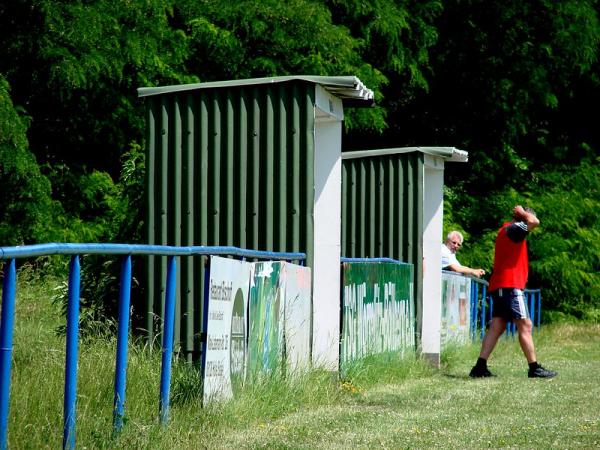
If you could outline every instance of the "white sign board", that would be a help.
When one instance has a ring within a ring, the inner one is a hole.
[[[207,326],[207,339],[204,366],[204,389],[203,398],[204,402],[231,398],[235,389],[243,382],[245,376],[247,321],[247,304],[249,280],[252,264],[241,261],[216,256],[212,256],[210,264],[208,315]]]
[[[283,269],[283,278],[285,297],[285,313],[284,328],[286,355],[288,370],[292,373],[309,369],[311,314],[311,272],[310,268],[289,263],[285,263]]]

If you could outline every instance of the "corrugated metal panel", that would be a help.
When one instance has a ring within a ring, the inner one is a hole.
[[[376,257],[388,257],[414,264],[414,282],[417,319],[420,328],[422,312],[422,283],[416,281],[423,279],[422,266],[423,250],[420,244],[423,231],[423,202],[424,152],[416,151],[391,154],[380,153],[370,154],[366,151],[342,154],[342,256],[359,258]]]
[[[147,145],[147,240],[148,244],[233,246],[257,250],[307,252],[307,263],[312,266],[312,219],[314,200],[314,117],[315,85],[302,80],[292,80],[286,83],[221,87],[210,89],[176,91],[147,97],[148,140]],[[180,342],[182,352],[192,360],[199,356],[202,327],[202,294],[205,288],[203,257],[182,257],[177,301],[175,342]],[[163,315],[166,259],[155,257],[148,260],[144,314],[144,326],[152,339],[156,318]]]

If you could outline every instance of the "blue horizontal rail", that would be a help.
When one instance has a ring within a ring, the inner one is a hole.
[[[125,256],[122,264],[119,295],[113,419],[113,427],[118,433],[123,425],[124,411],[131,279],[131,255],[169,256],[167,273],[163,325],[161,381],[159,404],[159,417],[162,424],[168,421],[175,304],[177,256],[220,255],[244,258],[264,259],[305,262],[307,254],[296,252],[274,252],[243,249],[230,246],[189,246],[185,247],[136,244],[79,243],[48,243],[14,247],[0,247],[0,260],[7,260],[4,269],[0,333],[0,450],[7,449],[8,421],[15,308],[16,282],[15,259],[54,255],[71,255],[69,270],[65,374],[63,448],[74,449],[75,443],[77,373],[80,291],[80,256],[85,254],[118,255]]]
[[[231,246],[188,246],[184,247],[161,245],[129,244],[76,243],[50,243],[11,247],[0,247],[0,259],[22,258],[62,254],[67,255],[97,254],[112,255],[153,255],[176,256],[209,255],[222,255],[261,259],[294,260],[302,261],[306,260],[306,254],[297,252],[274,252],[243,249]]]
[[[372,262],[386,262],[400,264],[404,264],[409,265],[409,263],[403,262],[392,258],[386,257],[363,258],[347,257],[341,257],[340,259],[342,263],[350,263],[355,262],[353,263],[367,262],[371,263]]]

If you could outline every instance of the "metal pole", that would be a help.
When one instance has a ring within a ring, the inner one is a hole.
[[[211,257],[208,257],[205,264],[204,277],[203,308],[202,306],[202,326],[201,330],[205,338],[201,343],[201,376],[204,381],[206,363],[207,345],[207,339],[208,311],[210,286],[211,264]],[[203,388],[203,402],[204,400],[204,386]]]
[[[159,412],[161,424],[166,424],[168,420],[169,410],[170,381],[171,379],[171,364],[173,348],[173,342],[175,303],[176,279],[176,261],[174,256],[169,256],[167,264],[167,271],[164,318],[163,328],[162,351],[162,363],[161,376],[160,397]]]
[[[73,255],[70,264],[67,318],[66,354],[65,375],[64,402],[64,420],[63,449],[75,449],[76,402],[77,376],[78,346],[79,304],[80,300],[80,264],[78,255]]]
[[[485,317],[485,305],[488,297],[487,292],[487,286],[488,285],[484,284],[481,293],[481,302],[483,306],[481,314],[482,317]],[[480,338],[483,339],[483,333]],[[483,328],[483,330],[485,330],[485,326],[481,328]],[[490,307],[490,312],[492,309],[490,305]]]
[[[7,446],[8,416],[9,408],[10,386],[11,377],[12,343],[14,326],[15,306],[16,284],[16,275],[15,260],[11,259],[6,265],[4,269],[4,274],[2,300],[2,306],[0,328],[0,349],[1,353],[0,366],[0,450],[6,450]]]
[[[540,329],[541,325],[541,290],[538,290],[537,295],[537,324],[538,330]]]
[[[530,314],[529,315],[533,325],[533,322],[535,318],[535,301],[534,303],[535,294],[534,292],[530,292],[527,294],[528,298]],[[534,331],[534,326],[532,326],[532,335]]]
[[[472,279],[470,283],[471,285],[469,301],[469,334],[472,339],[473,331],[473,323],[474,301],[474,292],[475,288],[473,280]]]
[[[482,301],[481,322],[480,339],[483,340],[485,334],[486,318],[486,305],[487,299],[486,292],[486,288],[484,285],[482,292]]]
[[[477,334],[477,329],[479,321],[479,315],[482,310],[480,304],[479,287],[479,283],[474,283],[475,288],[474,299],[474,303],[473,308],[474,306],[473,322],[472,327],[473,325],[473,338],[475,338]]]
[[[131,255],[127,255],[122,262],[121,271],[121,279],[119,297],[118,322],[117,339],[117,349],[115,375],[113,422],[114,431],[118,433],[122,430],[126,392],[126,380],[129,326],[129,316],[131,285]]]

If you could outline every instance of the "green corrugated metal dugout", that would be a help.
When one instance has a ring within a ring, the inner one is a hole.
[[[427,156],[444,160],[463,160],[465,152],[449,147],[406,147],[347,152],[342,154],[342,256],[362,258],[371,257],[388,257],[414,264],[414,296],[416,304],[417,327],[420,331],[422,321],[423,275],[423,264],[424,202],[426,198],[426,178]]]
[[[145,227],[149,244],[172,245],[233,246],[256,250],[295,252],[307,252],[308,265],[312,266],[314,183],[314,143],[316,88],[321,86],[347,104],[372,102],[372,95],[356,77],[310,77],[298,76],[242,80],[138,89],[139,97],[145,97],[147,109],[146,169],[147,207]],[[180,258],[176,312],[175,341],[188,359],[196,359],[199,355],[203,330],[201,297],[204,290],[204,257]],[[149,257],[145,285],[142,325],[151,339],[164,307],[166,258]]]

